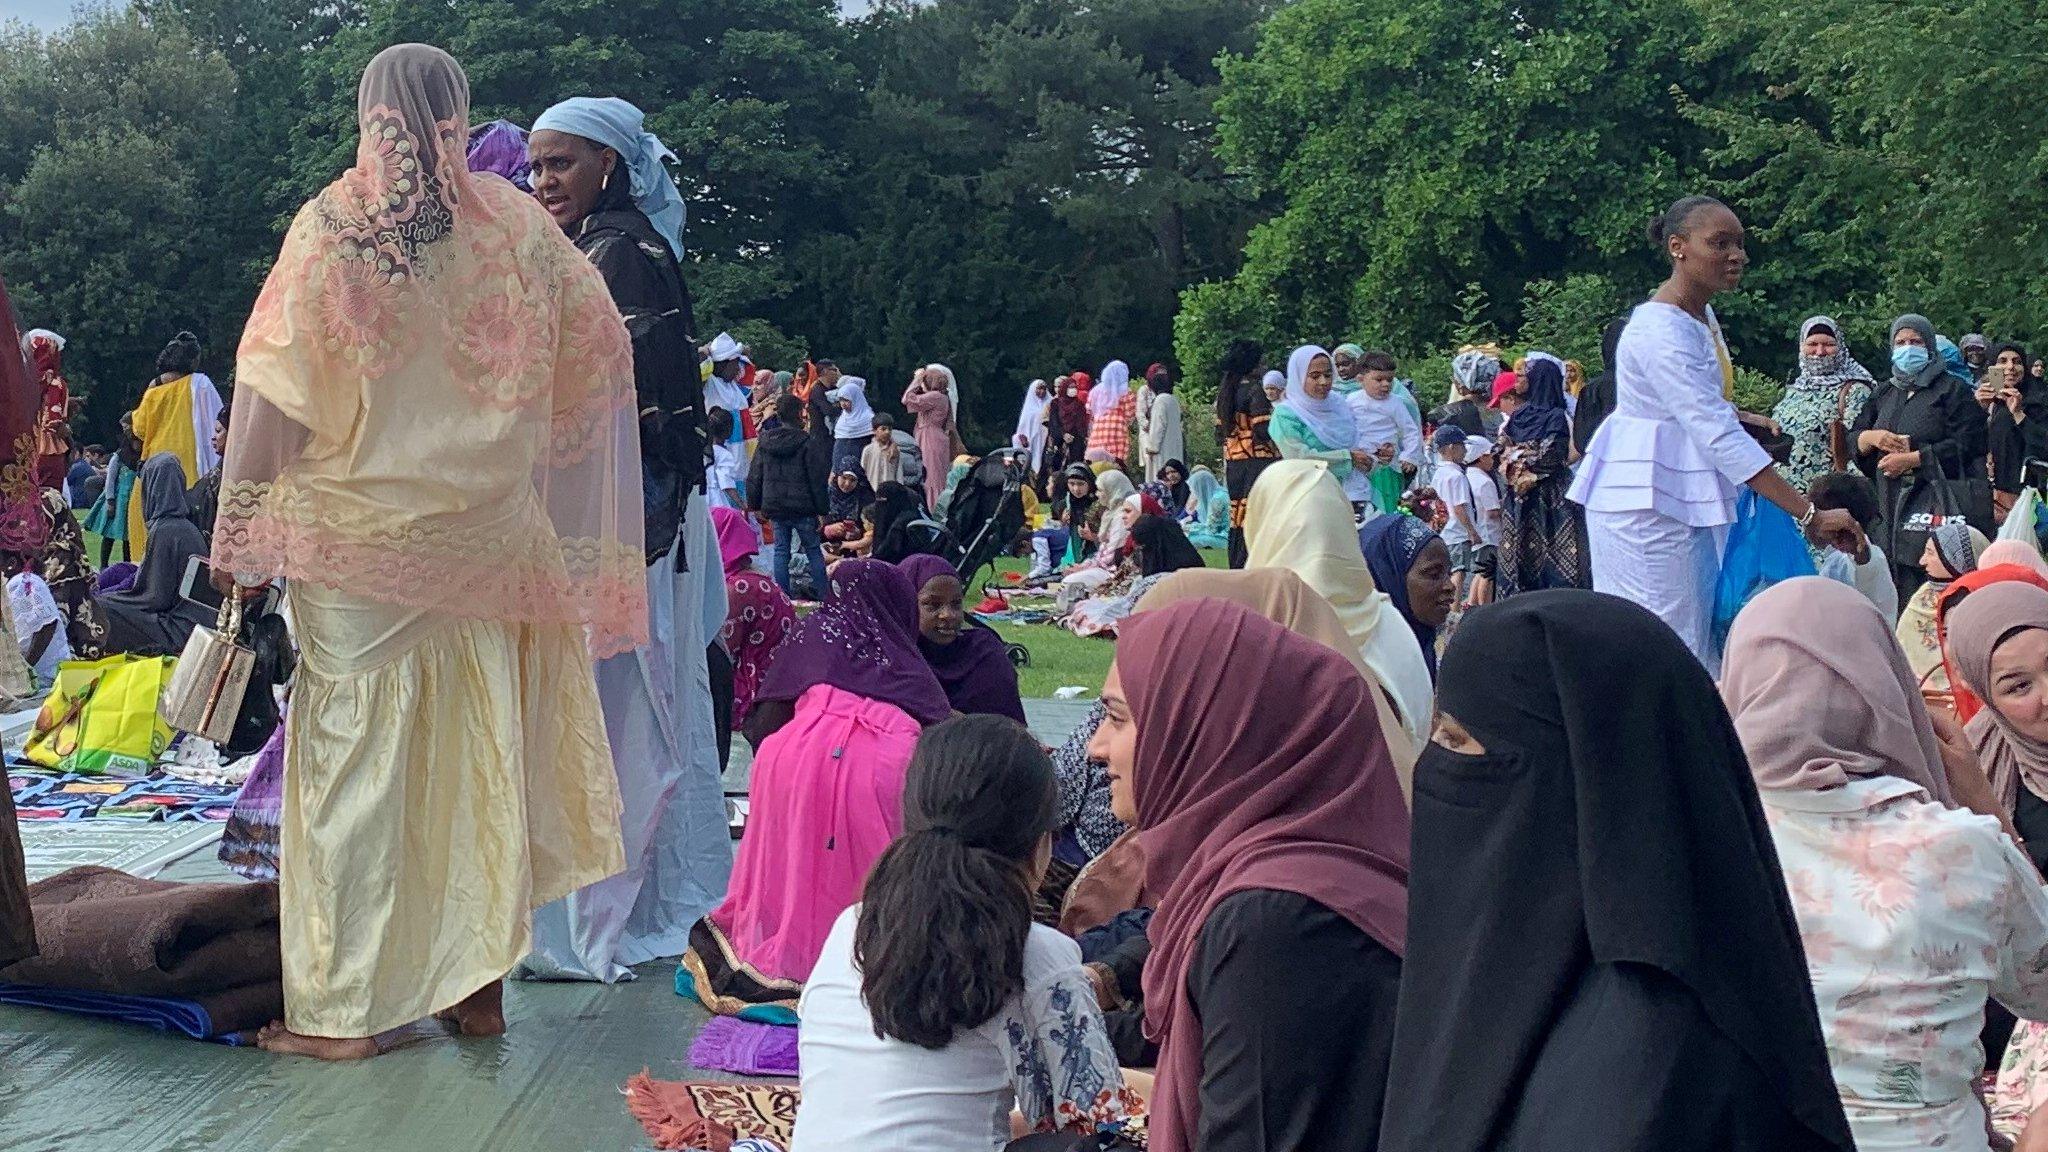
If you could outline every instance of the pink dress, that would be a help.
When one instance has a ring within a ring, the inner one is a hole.
[[[943,389],[919,389],[914,387],[902,397],[905,408],[916,415],[914,436],[923,459],[926,508],[935,511],[951,466],[952,424],[951,402]]]
[[[726,898],[709,916],[736,960],[762,977],[799,983],[807,979],[839,914],[858,901],[868,870],[901,829],[902,794],[908,765],[921,729],[915,720],[898,708],[819,683],[798,698],[793,719],[764,741],[753,765],[750,792],[754,800]]]

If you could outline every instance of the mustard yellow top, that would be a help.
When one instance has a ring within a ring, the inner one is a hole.
[[[199,474],[197,446],[192,407],[192,376],[187,374],[173,380],[156,384],[146,391],[133,417],[134,431],[142,443],[143,462],[160,453],[175,454],[183,467],[188,489],[197,479]],[[140,556],[145,543],[142,502],[139,498],[130,501],[128,513],[130,555]]]

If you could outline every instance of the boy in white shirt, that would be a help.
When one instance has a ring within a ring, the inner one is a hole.
[[[1498,548],[1502,539],[1503,512],[1500,491],[1494,476],[1495,459],[1493,444],[1484,437],[1468,436],[1465,441],[1466,479],[1472,496],[1471,503],[1475,521],[1475,540],[1470,593],[1465,603],[1468,608],[1490,603]]]
[[[1886,553],[1867,536],[1878,515],[1878,502],[1874,486],[1863,476],[1845,473],[1830,473],[1815,480],[1807,495],[1816,509],[1842,509],[1848,511],[1862,529],[1858,534],[1862,546],[1859,552],[1848,553],[1831,546],[1823,549],[1818,562],[1818,574],[1854,587],[1877,607],[1888,623],[1897,621],[1899,613],[1899,595]]]
[[[1373,455],[1379,463],[1369,472],[1356,468],[1345,485],[1348,499],[1370,503],[1380,515],[1397,512],[1400,497],[1423,462],[1421,427],[1394,391],[1397,362],[1388,352],[1370,351],[1358,360],[1360,387],[1346,396],[1358,433],[1353,448]]]
[[[32,666],[38,690],[54,684],[59,664],[72,656],[63,618],[48,584],[33,571],[20,571],[7,580],[7,592],[18,643],[23,657]]]
[[[1455,603],[1463,603],[1467,574],[1472,571],[1477,533],[1476,509],[1464,464],[1466,452],[1466,433],[1454,424],[1439,428],[1431,440],[1438,457],[1432,484],[1437,496],[1446,506],[1448,517],[1440,535],[1450,551]]]

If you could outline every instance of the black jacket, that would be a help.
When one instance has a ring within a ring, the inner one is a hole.
[[[677,538],[690,492],[703,489],[707,446],[699,360],[694,339],[691,298],[669,246],[639,210],[627,207],[597,210],[585,219],[573,239],[602,275],[631,337],[640,427],[646,544],[649,561],[666,553]]]
[[[824,515],[828,508],[825,493],[825,475],[810,447],[810,439],[802,429],[779,425],[761,434],[748,473],[746,497],[749,508],[770,520],[795,520]]]

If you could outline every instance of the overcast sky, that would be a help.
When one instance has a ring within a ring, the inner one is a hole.
[[[81,0],[0,0],[0,22],[10,17],[17,18],[47,30],[58,28],[68,21],[73,9]],[[856,15],[865,11],[869,0],[837,0],[842,13]]]
[[[77,0],[0,0],[0,19],[17,18],[46,29],[58,28],[67,21]]]

